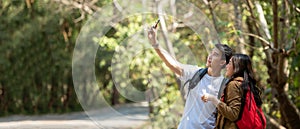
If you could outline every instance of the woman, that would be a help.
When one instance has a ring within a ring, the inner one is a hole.
[[[261,92],[259,88],[257,87],[256,86],[256,81],[254,78],[254,74],[252,68],[251,60],[248,55],[242,54],[235,54],[230,60],[230,61],[226,66],[226,75],[229,79],[228,84],[227,82],[226,87],[224,90],[224,94],[221,99],[221,101],[220,101],[214,96],[208,94],[201,97],[203,98],[201,98],[204,102],[211,101],[212,101],[217,108],[218,112],[217,118],[216,121],[216,128],[219,129],[236,129],[237,127],[236,122],[239,118],[241,107],[243,94],[247,92],[248,90],[252,92],[254,96],[254,97],[257,107],[261,107],[262,103],[261,97],[260,96]]]

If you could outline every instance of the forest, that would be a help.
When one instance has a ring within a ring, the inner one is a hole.
[[[7,116],[19,114],[32,115],[59,113],[67,113],[121,104],[146,101],[149,105],[149,115],[153,128],[176,128],[180,120],[184,106],[180,89],[180,82],[175,74],[171,72],[154,51],[147,38],[147,29],[159,19],[158,36],[160,43],[172,56],[182,63],[204,66],[212,45],[220,42],[228,45],[238,53],[247,54],[251,57],[258,85],[263,87],[263,110],[267,118],[267,128],[277,128],[300,129],[300,113],[300,50],[300,1],[296,0],[185,0],[179,1],[171,0],[36,0],[0,0],[0,73],[0,116]]]

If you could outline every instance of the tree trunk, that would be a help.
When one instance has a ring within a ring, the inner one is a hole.
[[[213,1],[209,0],[206,2],[206,0],[204,0],[204,2],[208,7],[209,11],[212,16],[213,24],[217,33],[218,31],[219,33],[219,29],[217,23],[217,19],[216,15],[212,6],[212,2]]]
[[[273,63],[277,68],[276,75],[276,80],[271,78],[272,82],[272,84],[271,82],[273,88],[275,87],[278,93],[277,98],[280,104],[280,110],[282,115],[287,123],[288,128],[295,129],[299,129],[300,127],[299,120],[300,122],[300,115],[298,110],[296,106],[291,101],[288,97],[287,93],[286,95],[285,87],[287,83],[287,75],[284,70],[285,69],[284,65],[286,58],[284,57],[286,56],[281,53],[279,54],[273,53],[274,57],[277,60],[269,63]],[[278,25],[279,20],[278,15],[278,5],[277,0],[272,0],[273,15],[273,32],[274,48],[278,50],[278,49],[282,50],[281,46],[283,46],[284,45],[279,45],[278,30],[279,30]],[[272,74],[269,75],[272,76]]]
[[[116,86],[113,85],[112,98],[111,99],[112,105],[120,104],[119,103],[119,94],[117,89]]]
[[[237,44],[238,44],[236,49],[234,50],[238,53],[242,53],[246,54],[246,52],[244,48],[244,44],[243,43],[245,42],[243,36],[240,35],[239,31],[242,31],[242,18],[241,14],[240,1],[238,0],[233,0],[234,8],[234,10],[235,20],[234,20],[237,37],[235,40]]]
[[[296,106],[292,103],[285,91],[284,92],[283,88],[277,88],[278,94],[277,98],[280,104],[280,111],[282,115],[287,123],[286,123],[288,128],[293,129],[299,129],[300,127],[299,120],[300,122],[300,117],[299,111],[298,111]]]
[[[285,70],[287,67],[286,63],[287,59],[287,55],[284,52],[282,48],[281,50],[278,40],[278,20],[279,22],[278,15],[278,7],[277,0],[272,0],[273,18],[273,44],[270,43],[268,44],[262,42],[262,46],[267,49],[264,50],[265,53],[267,57],[265,61],[266,64],[268,69],[268,73],[270,77],[268,80],[269,84],[270,82],[271,87],[277,91],[277,95],[275,95],[275,96],[279,102],[280,107],[280,111],[284,120],[287,122],[287,127],[293,129],[299,129],[300,127],[299,120],[300,122],[300,115],[298,110],[294,103],[291,102],[285,90],[285,86],[287,85],[287,74]],[[255,26],[256,31],[257,31],[259,36],[261,37],[265,37],[269,38],[270,33],[269,33],[266,21],[263,15],[263,12],[259,3],[256,3],[258,14],[259,12],[259,18],[260,24],[265,35],[261,35],[257,26]],[[254,20],[255,19],[253,11],[252,12],[251,1],[247,0],[247,3],[250,10],[251,16]]]
[[[248,50],[248,54],[251,58],[251,60],[254,55],[254,49],[251,47],[255,47],[255,41],[254,37],[250,36],[249,37],[249,41],[250,49]],[[249,33],[255,34],[254,33],[254,29],[251,27],[253,23],[251,23],[251,21],[249,17],[247,17],[246,21],[246,25],[247,23]]]

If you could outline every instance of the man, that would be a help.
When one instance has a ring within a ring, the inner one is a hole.
[[[214,113],[216,109],[212,103],[205,103],[201,100],[201,96],[207,93],[217,96],[222,82],[224,78],[221,74],[221,70],[224,68],[229,61],[232,55],[232,49],[226,45],[222,44],[216,44],[215,47],[209,55],[207,59],[206,66],[208,69],[207,73],[205,74],[196,86],[196,87],[189,91],[187,96],[183,115],[180,123],[177,129],[211,129],[215,127],[215,115]],[[198,66],[189,65],[185,65],[178,62],[172,57],[162,48],[160,47],[156,37],[156,26],[154,26],[149,29],[148,34],[148,38],[150,42],[159,56],[163,61],[173,72],[179,76],[182,82],[184,82],[192,78],[195,73],[200,69]]]

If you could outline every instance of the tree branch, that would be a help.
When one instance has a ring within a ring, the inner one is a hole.
[[[300,9],[298,8],[297,7],[293,2],[292,0],[287,0],[285,1],[289,1],[288,2],[292,7],[293,8],[294,8],[297,13],[300,13]]]
[[[299,40],[300,34],[300,29],[298,29],[298,31],[296,35],[295,34],[295,38],[292,39],[292,46],[286,53],[286,55],[290,55],[291,53],[291,52],[295,51],[297,55],[297,52],[296,45],[298,38]],[[300,24],[299,27],[297,28],[300,28]]]
[[[171,12],[173,17],[178,17],[176,16],[177,14],[176,9],[177,11],[176,4],[176,0],[170,0],[170,6]],[[174,19],[174,21],[172,25],[172,29],[171,27],[172,32],[175,32],[177,28],[178,24]]]
[[[255,2],[255,5],[257,9],[258,15],[259,13],[259,17],[260,25],[261,25],[266,37],[269,39],[267,40],[271,40],[271,38],[270,31],[269,31],[267,22],[264,15],[262,7],[259,2]]]
[[[238,31],[243,31],[242,22],[241,8],[239,7],[241,6],[239,0],[233,0],[234,8],[234,17],[235,15],[234,24],[234,29]],[[241,53],[246,53],[246,51],[244,47],[244,44],[241,43],[246,41],[244,41],[244,37],[243,36],[236,33],[234,34],[237,34],[235,40],[238,45],[237,44],[236,52]]]
[[[271,125],[272,126],[274,127],[272,128],[281,129],[287,129],[285,127],[279,124],[276,120],[269,116],[270,115],[265,114],[267,118],[267,120],[268,118]]]
[[[122,12],[122,10],[123,10],[121,6],[117,1],[118,0],[113,0],[114,7],[115,6],[118,10],[118,11]]]
[[[61,3],[67,6],[73,6],[78,9],[84,9],[82,10],[89,14],[95,13],[93,12],[95,11],[91,9],[90,5],[84,2],[78,2],[67,0],[51,0],[53,1]]]
[[[165,21],[164,16],[165,12],[164,14],[163,7],[162,7],[164,3],[164,2],[168,2],[165,0],[163,0],[158,3],[157,13],[158,11],[158,16],[160,20],[161,26],[160,26],[162,30],[163,37],[168,51],[173,58],[176,59],[172,44],[168,38],[167,39],[168,32]]]
[[[252,5],[253,5],[250,0],[246,0],[247,5],[249,9],[249,11],[251,15],[252,20],[253,20],[256,31],[259,37],[261,37],[261,36],[258,26],[256,25],[256,21],[253,19],[256,19],[254,15],[253,8],[252,10]],[[261,39],[263,47],[268,47],[270,46],[266,44],[264,44],[266,43],[262,40]],[[269,44],[269,42],[267,43]]]
[[[254,14],[252,5],[251,0],[246,0],[247,4],[248,7],[251,15],[251,17],[254,23],[255,28],[257,32],[258,36],[262,37],[262,36],[256,22]],[[262,13],[261,14],[259,18],[261,24],[264,24],[264,22],[266,26],[264,27],[264,31],[266,35],[266,36],[269,40],[271,36],[268,35],[269,33],[266,23],[263,13],[262,9],[258,9],[258,13]],[[271,65],[271,67],[276,67],[272,65],[275,64],[270,62],[273,62],[272,53],[269,51],[265,51],[266,57],[267,57],[266,60],[268,65]],[[261,41],[261,45],[265,48],[263,49],[270,48],[272,50],[273,50],[271,42],[268,42],[268,44],[262,40]],[[256,3],[256,7],[261,7],[259,3]]]
[[[264,45],[263,44],[264,48],[264,49],[268,49],[269,48],[273,50],[273,49],[270,44],[270,42],[269,42],[265,39],[264,38],[259,36],[260,35],[250,34],[252,33],[241,32],[241,34],[249,36],[251,36],[260,40]]]
[[[218,29],[216,15],[214,12],[212,5],[212,1],[210,0],[206,1],[208,0],[203,0],[206,5],[207,5],[211,15],[212,15],[212,21],[213,19],[214,26],[217,32],[219,32]]]
[[[90,14],[90,15],[94,13],[96,11],[100,10],[100,8],[95,5],[99,0],[89,0],[91,1],[82,0],[78,1],[74,0],[51,0],[58,3],[61,3],[62,5],[71,7],[76,9],[80,9],[81,11],[81,16],[73,21],[76,23],[79,22],[84,19],[86,14]]]
[[[84,20],[85,16],[85,12],[83,10],[81,13],[81,16],[73,21],[76,23],[77,23],[83,20]]]
[[[278,43],[278,5],[277,0],[272,0],[273,16],[273,38],[274,46],[277,50],[278,46],[279,48]]]

